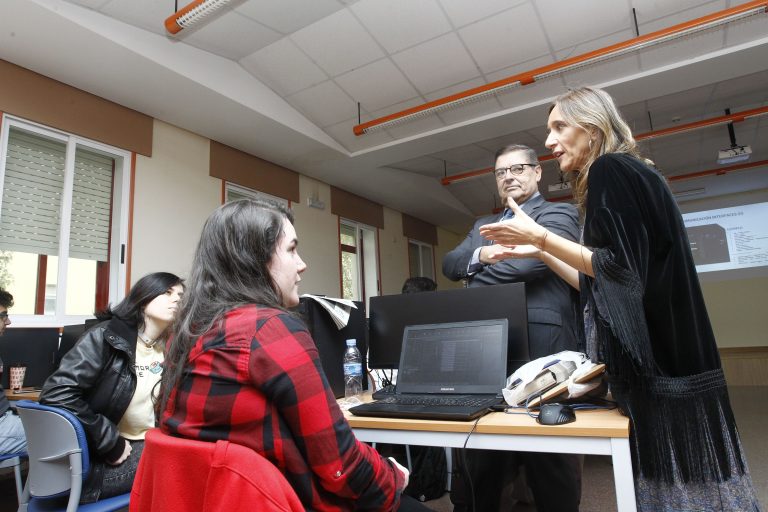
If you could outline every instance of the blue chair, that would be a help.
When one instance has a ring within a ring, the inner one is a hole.
[[[87,477],[90,468],[88,448],[84,430],[78,419],[68,411],[55,407],[45,406],[29,400],[17,401],[17,410],[25,430],[29,460],[29,471],[19,504],[18,512],[40,512],[44,511],[89,512],[114,511],[128,506],[130,493],[83,505],[79,505],[83,483]]]
[[[17,496],[18,503],[21,503],[22,493],[23,491],[21,473],[21,459],[27,457],[27,452],[16,452],[18,453],[4,454],[0,455],[0,468],[13,468],[14,472]]]

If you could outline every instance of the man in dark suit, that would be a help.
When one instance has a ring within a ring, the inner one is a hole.
[[[577,349],[575,306],[578,297],[573,289],[537,258],[509,258],[507,249],[481,237],[479,227],[512,216],[511,210],[505,209],[502,213],[480,218],[460,245],[445,255],[443,262],[443,274],[452,280],[466,279],[469,287],[484,286],[514,282],[525,282],[528,314],[529,350],[533,359],[561,351]],[[525,465],[527,478],[539,511],[565,512],[578,510],[581,492],[581,461],[579,456],[555,454],[499,452],[467,450],[465,454],[466,464],[470,471],[476,511],[492,512],[499,509],[501,490],[512,479],[515,468],[520,462]],[[494,172],[501,203],[506,205],[509,195],[534,221],[573,242],[579,239],[578,212],[572,204],[547,202],[539,193],[538,186],[542,172],[535,151],[525,145],[509,145],[496,152]],[[459,496],[460,490],[454,501],[456,512],[463,510],[461,502],[468,496]]]

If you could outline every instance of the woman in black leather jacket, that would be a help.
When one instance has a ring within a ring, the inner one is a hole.
[[[91,471],[82,491],[81,504],[129,492],[143,447],[144,433],[155,424],[154,407],[155,389],[162,372],[164,342],[175,315],[183,291],[182,280],[174,274],[161,272],[147,275],[137,281],[125,299],[99,316],[103,321],[85,333],[77,343],[62,359],[60,367],[45,381],[39,403],[66,409],[78,417],[85,430],[92,463]]]

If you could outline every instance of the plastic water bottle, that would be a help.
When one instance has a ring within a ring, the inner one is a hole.
[[[343,360],[344,368],[345,398],[360,394],[362,391],[362,358],[360,353],[356,346],[356,339],[347,339],[346,344],[347,348],[345,352]]]

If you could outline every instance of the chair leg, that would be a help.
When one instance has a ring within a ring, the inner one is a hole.
[[[21,462],[20,459],[18,464],[14,466],[14,474],[16,487],[17,497],[17,503],[21,503],[23,489],[21,473]]]
[[[19,506],[16,512],[27,512],[28,508],[28,504],[30,500],[31,492],[29,487],[30,483],[28,478],[24,486],[21,496],[19,500]]]

